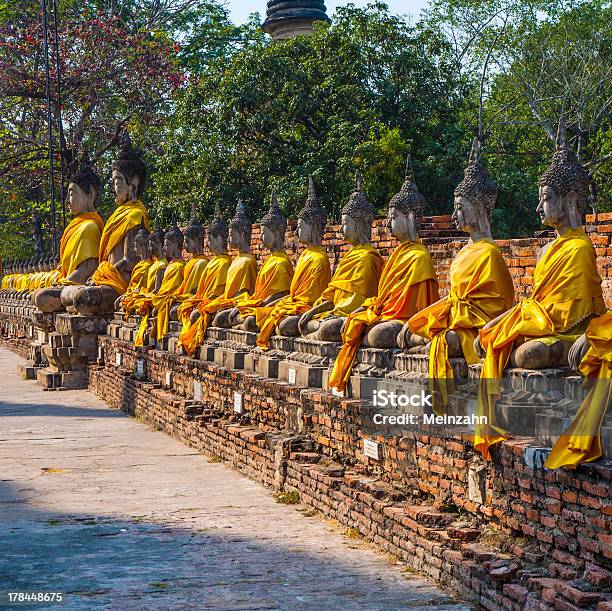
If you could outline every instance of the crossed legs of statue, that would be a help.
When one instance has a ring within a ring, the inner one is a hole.
[[[345,317],[330,316],[319,320],[310,320],[306,325],[304,337],[315,340],[340,343],[342,340],[342,328],[346,319]]]
[[[113,312],[115,303],[119,295],[113,288],[106,286],[94,286],[76,285],[65,287],[61,293],[61,301],[69,313],[77,313],[85,316],[96,317]]]
[[[57,287],[54,287],[36,290],[32,293],[31,298],[33,303],[41,312],[46,313],[58,312],[58,311],[63,310],[63,305],[61,301],[61,295],[64,288],[62,285]]]
[[[568,355],[572,346],[572,342],[564,341],[558,341],[552,344],[547,344],[537,340],[530,340],[521,344],[513,350],[510,359],[510,366],[527,369],[542,369],[546,368],[568,366]]]
[[[398,347],[412,354],[429,354],[431,347],[431,341],[419,335],[412,333],[407,322],[399,334],[397,340]],[[449,329],[446,333],[446,339],[448,346],[448,355],[450,358],[463,356],[462,348],[460,338],[456,331]]]

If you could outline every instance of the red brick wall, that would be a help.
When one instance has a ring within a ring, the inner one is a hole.
[[[524,455],[530,440],[510,440],[496,448],[493,462],[483,464],[468,440],[416,432],[409,437],[385,439],[382,458],[378,462],[362,455],[360,401],[343,399],[320,391],[302,389],[283,383],[154,350],[137,351],[131,344],[107,337],[100,337],[107,365],[90,370],[90,389],[113,405],[137,416],[207,454],[213,454],[267,486],[299,491],[300,499],[406,561],[410,567],[426,573],[488,609],[555,609],[594,608],[612,585],[612,550],[609,487],[612,468],[605,464],[584,465],[574,473],[562,470],[550,471],[528,466]],[[474,467],[484,469],[481,503],[469,492],[469,473]],[[248,420],[239,422],[233,411],[233,391],[241,391]],[[147,382],[138,382],[131,376],[137,355],[146,360]],[[287,428],[289,418],[295,419],[298,408],[305,426],[300,436]],[[193,379],[202,383],[202,403],[191,400]],[[172,388],[162,388],[167,370],[173,371]],[[114,366],[116,350],[124,354],[122,368]]]

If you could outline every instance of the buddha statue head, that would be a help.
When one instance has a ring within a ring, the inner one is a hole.
[[[275,190],[273,188],[271,196],[271,201],[269,209],[265,216],[260,220],[261,232],[261,239],[264,247],[273,252],[275,251],[284,250],[285,240],[285,235],[287,223],[286,219],[279,207]]]
[[[150,259],[151,255],[151,251],[149,241],[149,233],[147,230],[143,219],[141,222],[139,229],[134,239],[134,251],[137,256],[142,260]]]
[[[236,249],[240,252],[249,252],[251,246],[252,224],[246,213],[246,209],[244,203],[239,200],[237,204],[235,214],[229,224],[229,234],[228,239],[230,247]]]
[[[183,233],[184,237],[184,247],[186,251],[192,255],[199,255],[203,253],[204,248],[205,228],[198,219],[195,204],[192,204],[191,219],[189,225],[185,228]]]
[[[90,163],[87,151],[84,151],[74,174],[70,177],[68,187],[68,203],[71,213],[75,216],[88,212],[94,211],[97,197],[100,191],[101,182],[99,177],[93,169]]]
[[[414,181],[412,164],[410,155],[409,154],[406,165],[406,169],[405,180],[400,190],[391,200],[389,205],[387,225],[391,234],[401,242],[409,241],[415,241],[418,239],[420,223],[426,206],[426,201],[423,195],[419,191]]]
[[[322,245],[323,235],[327,219],[327,212],[321,204],[319,199],[316,194],[314,181],[311,176],[309,179],[308,194],[305,205],[298,215],[297,233],[300,244],[317,246]]]
[[[112,164],[112,183],[118,205],[130,201],[135,201],[139,199],[143,192],[147,176],[147,169],[139,153],[133,147],[129,135],[124,132],[117,160]]]
[[[161,227],[152,232],[149,236],[149,245],[152,256],[158,259],[164,259],[164,231]]]
[[[360,174],[357,170],[355,178],[355,190],[351,195],[348,202],[342,210],[341,223],[342,221],[342,229],[345,240],[352,245],[369,243],[371,239],[371,230],[372,222],[375,216],[375,210],[363,192],[363,188],[362,179]]]
[[[175,218],[172,227],[165,233],[164,240],[164,252],[168,261],[178,259],[182,257],[182,253],[184,238],[183,233],[179,228]]]
[[[566,229],[579,227],[582,223],[582,215],[588,203],[591,181],[589,175],[576,156],[567,146],[565,127],[561,118],[557,137],[556,150],[553,156],[552,163],[539,180],[539,202],[537,210],[543,224],[552,227],[560,232]]]
[[[491,238],[490,224],[493,210],[496,203],[499,189],[497,185],[490,177],[486,169],[480,164],[478,156],[480,144],[479,138],[475,137],[473,141],[468,164],[464,171],[464,177],[454,191],[454,205],[453,220],[458,230],[468,233],[470,236],[479,234],[485,237]]]
[[[229,229],[227,224],[221,214],[218,202],[215,206],[215,212],[213,220],[208,229],[208,247],[213,255],[223,254],[227,253],[227,246]]]

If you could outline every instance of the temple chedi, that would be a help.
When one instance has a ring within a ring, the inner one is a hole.
[[[323,0],[268,0],[266,18],[262,26],[263,31],[269,34],[274,38],[279,40],[292,38],[296,36],[309,34],[314,30],[314,21],[329,21]]]

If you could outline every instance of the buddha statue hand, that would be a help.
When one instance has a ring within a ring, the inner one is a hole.
[[[242,322],[238,319],[240,315],[240,311],[237,307],[233,307],[230,311],[228,315],[228,321],[230,326],[233,327],[241,323]]]
[[[569,364],[572,370],[577,371],[580,363],[586,354],[589,348],[589,343],[587,339],[585,334],[582,334],[574,343],[570,349],[568,356]]]
[[[309,310],[302,315],[299,320],[298,325],[299,332],[301,336],[307,335],[310,331],[308,328],[308,323],[317,315],[323,312],[332,310],[334,306],[333,301],[326,301]]]

